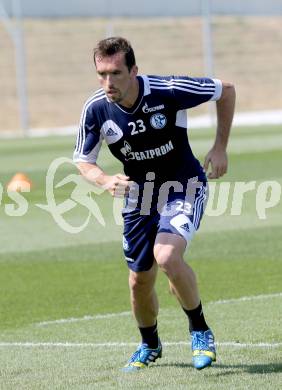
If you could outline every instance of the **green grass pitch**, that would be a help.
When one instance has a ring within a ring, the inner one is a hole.
[[[282,186],[281,161],[282,136],[280,126],[266,126],[254,128],[235,128],[230,141],[229,172],[221,181],[232,184],[225,213],[217,217],[206,215],[199,231],[186,254],[186,259],[197,273],[207,319],[214,331],[218,345],[218,361],[210,368],[200,372],[192,368],[190,346],[187,340],[187,321],[173,297],[169,293],[165,275],[159,274],[157,286],[160,303],[159,330],[164,346],[164,356],[147,370],[133,375],[124,375],[120,370],[140,340],[130,312],[126,264],[123,258],[121,243],[122,225],[114,223],[112,198],[106,194],[93,196],[101,210],[106,224],[102,227],[92,215],[87,227],[80,234],[70,234],[56,224],[51,214],[36,205],[46,203],[46,173],[52,161],[61,156],[71,158],[74,141],[74,137],[2,140],[0,146],[0,244],[0,389],[139,389],[278,389],[282,380],[281,300],[282,250],[281,230],[282,226],[282,199],[274,206],[265,210],[265,219],[259,218],[257,188],[267,180]],[[25,172],[33,182],[31,193],[23,193],[28,205],[23,217],[9,216],[9,205],[16,203],[7,195],[5,186],[15,172]],[[213,136],[212,130],[192,130],[190,140],[201,162]],[[254,182],[255,189],[244,194],[241,215],[231,215],[234,204],[232,189],[239,182]],[[63,216],[71,226],[79,226],[87,219],[88,211],[78,204]],[[111,174],[122,169],[104,148],[100,163]],[[54,190],[57,205],[69,199],[74,186],[70,183]],[[66,163],[60,167],[55,178],[56,184],[70,173],[76,173],[75,168]],[[266,201],[273,195],[268,191]]]

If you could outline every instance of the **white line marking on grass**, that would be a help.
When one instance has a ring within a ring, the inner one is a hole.
[[[278,343],[267,343],[263,342],[255,343],[249,343],[231,342],[218,342],[214,343],[218,346],[225,347],[234,347],[251,348],[249,347],[258,348],[275,348],[282,347],[282,342]]]
[[[94,320],[105,319],[116,317],[131,316],[132,313],[129,311],[125,311],[127,312],[112,313],[93,315],[87,315],[82,317],[76,318],[72,317],[70,318],[47,321],[37,323],[34,325],[41,327],[50,325],[61,324],[72,323],[77,322]],[[240,302],[257,300],[273,298],[282,297],[282,292],[279,293],[267,294],[252,296],[245,296],[237,298],[230,299],[224,300],[220,300],[208,302],[206,305],[226,304]]]
[[[76,322],[93,320],[106,319],[113,317],[131,316],[129,315],[133,314],[129,311],[125,311],[127,312],[111,313],[102,314],[94,315],[86,315],[82,317],[77,318],[71,317],[72,318],[61,319],[50,321],[49,321],[40,322],[34,325],[38,326],[44,326],[52,324],[58,324],[71,323]]]
[[[255,296],[244,296],[237,298],[230,299],[224,300],[220,300],[208,302],[207,305],[226,304],[240,302],[258,300],[268,299],[271,298],[282,297],[282,292],[278,293],[268,294],[257,295]]]
[[[96,348],[103,347],[101,348],[123,347],[127,347],[136,346],[137,343],[131,342],[118,342],[96,343],[84,343],[62,342],[0,342],[0,347],[14,347],[33,348],[44,347],[51,348],[55,347],[70,348],[74,348],[78,347],[83,348]],[[255,343],[224,342],[217,342],[216,344],[217,346],[226,347],[252,348],[275,348],[282,347],[282,342],[278,343],[267,343],[263,342]],[[185,341],[181,341],[177,342],[165,342],[162,344],[166,347],[181,346],[187,346],[189,342]]]

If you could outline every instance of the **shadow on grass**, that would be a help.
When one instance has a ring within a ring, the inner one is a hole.
[[[235,373],[239,371],[248,373],[253,374],[282,373],[282,363],[269,363],[267,364],[232,364],[228,365],[224,364],[214,364],[209,370],[219,370],[221,369],[225,371],[221,372],[215,372],[215,374],[219,376],[224,375],[230,375]],[[164,364],[158,363],[150,368],[165,368],[169,367],[184,368],[194,368],[192,364],[182,363],[175,363],[167,364],[169,363]],[[206,372],[206,370],[203,371]]]
[[[225,370],[231,369],[230,372],[226,371],[220,374],[221,375],[227,375],[232,373],[235,371],[239,370],[247,373],[254,374],[258,374],[277,373],[281,373],[282,371],[282,364],[280,363],[269,363],[267,364],[251,364],[225,365],[216,365],[213,367],[220,368],[221,368]]]

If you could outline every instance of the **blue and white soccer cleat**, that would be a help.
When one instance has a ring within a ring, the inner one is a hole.
[[[192,343],[192,359],[194,367],[199,370],[211,365],[213,361],[216,361],[216,354],[214,338],[213,332],[209,329],[205,331],[191,331]]]
[[[139,345],[138,349],[133,354],[128,362],[122,369],[123,372],[130,372],[137,371],[144,368],[148,367],[149,363],[153,363],[157,359],[162,357],[162,346],[160,340],[157,348],[155,349],[148,348],[148,344],[143,344]]]

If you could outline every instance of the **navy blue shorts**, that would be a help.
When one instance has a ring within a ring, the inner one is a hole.
[[[125,257],[129,268],[135,272],[146,271],[152,267],[154,260],[153,250],[157,233],[164,232],[178,235],[184,238],[186,242],[191,241],[195,232],[199,228],[207,198],[207,183],[201,183],[196,189],[181,191],[181,188],[171,188],[167,191],[156,192],[154,189],[151,201],[141,202],[140,192],[137,197],[131,194],[127,197],[125,207],[122,213],[124,221],[123,246]]]

